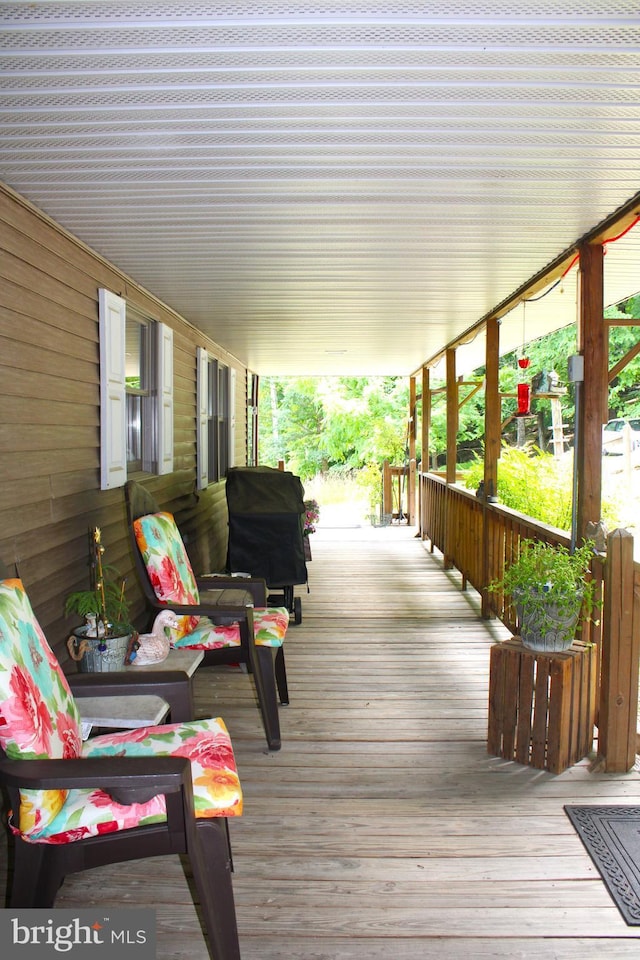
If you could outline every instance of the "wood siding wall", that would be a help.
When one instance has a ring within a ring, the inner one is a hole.
[[[129,552],[123,490],[101,491],[99,479],[100,448],[98,288],[105,287],[120,295],[146,315],[171,326],[174,331],[174,473],[165,476],[137,475],[163,507],[174,512],[186,539],[192,562],[198,572],[220,568],[225,562],[227,537],[226,501],[222,482],[196,493],[196,349],[199,345],[236,370],[235,464],[246,464],[246,415],[247,371],[214,343],[129,278],[11,192],[0,187],[0,494],[0,557],[10,568],[15,562],[47,636],[59,655],[72,624],[63,617],[63,601],[68,591],[87,587],[88,529],[96,524],[102,528],[107,561],[128,576],[127,588],[135,616],[141,619],[144,611]]]

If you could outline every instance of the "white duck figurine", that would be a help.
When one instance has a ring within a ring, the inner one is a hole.
[[[151,633],[139,635],[137,639],[139,645],[131,661],[132,665],[144,665],[162,662],[168,655],[170,648],[170,631],[179,627],[178,617],[170,609],[159,613],[155,618]]]

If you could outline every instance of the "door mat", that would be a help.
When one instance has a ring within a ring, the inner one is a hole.
[[[611,895],[627,924],[640,926],[640,806],[565,806],[564,809],[591,857]]]

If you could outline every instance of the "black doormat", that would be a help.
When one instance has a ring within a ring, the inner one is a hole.
[[[610,893],[628,925],[640,925],[640,806],[565,806],[565,810],[598,870]]]

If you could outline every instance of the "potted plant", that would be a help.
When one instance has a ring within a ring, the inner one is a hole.
[[[579,619],[585,622],[591,620],[596,603],[594,582],[589,578],[590,563],[594,555],[593,545],[590,540],[571,552],[566,547],[525,538],[521,541],[519,557],[505,569],[502,579],[491,583],[488,589],[493,592],[504,592],[510,597],[516,608],[520,634],[524,646],[536,651],[552,653],[567,649],[572,645]]]
[[[90,532],[90,586],[87,590],[73,592],[67,596],[65,604],[65,615],[76,614],[85,619],[85,624],[74,631],[67,644],[70,656],[79,663],[79,669],[84,672],[121,670],[124,664],[134,631],[129,619],[129,605],[125,595],[126,580],[103,563],[104,547],[101,542],[101,530],[94,527]]]
[[[310,546],[309,535],[316,532],[316,524],[319,519],[319,507],[318,502],[314,499],[304,500],[305,511],[303,525],[303,543],[305,556],[305,560],[309,561],[312,559]]]

